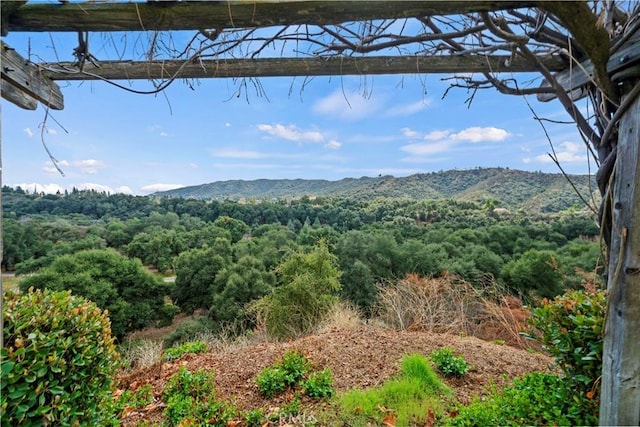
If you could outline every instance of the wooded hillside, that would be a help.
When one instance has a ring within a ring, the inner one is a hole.
[[[221,181],[156,193],[153,196],[166,197],[180,197],[206,200],[279,199],[293,199],[303,197],[327,196],[351,198],[361,200],[370,200],[379,197],[419,199],[452,199],[484,203],[490,200],[496,201],[496,206],[533,212],[557,212],[573,206],[584,205],[565,176],[558,174],[552,174],[497,168],[478,168],[470,170],[454,170],[414,175],[398,178],[391,176],[348,178],[337,181],[320,180],[288,179],[274,180],[264,179],[249,181],[237,180]],[[594,180],[585,175],[574,175],[569,178],[587,201],[597,188]]]

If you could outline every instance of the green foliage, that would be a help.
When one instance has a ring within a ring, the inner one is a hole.
[[[265,319],[267,332],[278,339],[284,339],[294,337],[308,332],[322,320],[337,300],[336,293],[342,288],[339,281],[340,273],[337,267],[337,258],[330,253],[326,243],[322,241],[308,253],[299,252],[295,253],[277,267],[277,272],[280,277],[281,285],[275,289],[273,293],[265,297],[254,306]]]
[[[204,333],[208,333],[214,330],[216,326],[207,316],[196,316],[180,323],[175,331],[174,331],[164,338],[163,343],[163,348],[170,348],[176,345],[193,340],[197,336]]]
[[[308,396],[314,398],[323,398],[330,397],[336,392],[333,388],[333,374],[329,368],[326,368],[321,371],[311,372],[302,385],[304,393]]]
[[[24,279],[20,285],[23,292],[30,287],[41,289],[62,290],[67,289],[92,301],[100,308],[108,310],[113,334],[119,341],[127,332],[158,324],[165,325],[170,322],[175,312],[175,307],[165,303],[164,298],[169,291],[169,285],[161,282],[143,268],[139,261],[129,259],[110,249],[105,250],[89,250],[59,257],[47,267]]]
[[[435,394],[448,394],[449,392],[447,388],[441,381],[431,367],[428,361],[421,354],[410,354],[403,357],[401,365],[401,372],[404,377],[417,379],[425,388]]]
[[[164,351],[164,360],[174,360],[179,358],[185,354],[192,354],[203,353],[209,351],[209,348],[207,344],[201,341],[189,341],[191,342],[186,342],[176,347],[172,347],[168,348]]]
[[[154,397],[152,388],[150,384],[146,384],[134,392],[128,390],[124,390],[113,403],[114,407],[114,412],[116,416],[121,416],[126,409],[129,408],[139,409],[144,407],[152,402]]]
[[[242,414],[247,427],[261,427],[265,418],[265,411],[262,409],[256,409],[252,410],[246,411]]]
[[[189,250],[180,254],[175,261],[175,272],[176,276],[175,287],[171,296],[176,304],[187,313],[192,313],[195,309],[202,308],[208,309],[212,303],[214,284],[217,275],[227,264],[227,260],[220,256],[217,250],[213,248],[208,247],[206,248]]]
[[[386,382],[380,387],[366,390],[352,390],[339,397],[339,403],[343,412],[344,424],[351,425],[382,425],[382,421],[389,411],[393,412],[397,426],[423,425],[427,423],[429,413],[438,414],[443,410],[441,399],[441,395],[447,396],[451,394],[450,390],[440,381],[429,365],[428,361],[422,355],[408,355],[403,358],[402,365],[402,375]]]
[[[248,327],[245,306],[265,295],[270,291],[275,281],[275,275],[271,272],[267,272],[261,261],[250,255],[240,257],[238,261],[220,270],[216,276],[212,290],[212,298],[208,316],[214,321],[220,323],[231,323],[240,324],[243,328]]]
[[[169,426],[192,425],[202,425],[226,427],[228,422],[234,417],[235,413],[234,409],[222,402],[215,399],[215,380],[213,371],[197,370],[192,373],[182,365],[179,370],[172,376],[166,384],[162,396],[167,405],[163,413],[166,419],[165,424]]]
[[[597,412],[600,394],[600,377],[602,369],[602,360],[604,335],[603,330],[606,301],[605,292],[573,291],[555,298],[551,301],[545,301],[542,306],[534,309],[528,323],[534,328],[529,337],[540,341],[548,353],[554,357],[556,362],[574,388],[574,399],[581,402],[586,412],[593,410]]]
[[[597,407],[587,410],[580,401],[575,399],[575,391],[571,382],[564,378],[555,375],[543,373],[526,374],[523,378],[514,380],[513,385],[506,388],[501,392],[494,391],[491,396],[482,400],[476,400],[469,405],[460,407],[458,415],[444,420],[443,425],[448,426],[488,426],[492,425],[509,426],[534,425],[598,425]]]
[[[470,367],[463,357],[454,355],[453,349],[444,346],[443,348],[433,351],[430,357],[436,365],[441,373],[447,376],[453,376],[460,377],[466,374]]]
[[[530,249],[524,253],[518,259],[511,261],[505,265],[502,271],[502,278],[509,287],[516,291],[521,292],[527,295],[532,293],[538,296],[551,298],[559,294],[562,289],[562,276],[555,256],[554,251]]]
[[[256,383],[261,393],[267,397],[271,397],[287,388],[300,382],[311,368],[311,365],[305,356],[294,350],[285,353],[281,361],[263,369],[256,378]]]
[[[74,296],[68,291],[30,290],[23,294],[7,292],[3,295],[4,346],[1,350],[0,404],[2,425],[73,425],[77,423],[84,425],[102,425],[112,416],[109,412],[114,374],[118,366],[118,358],[107,315],[94,304],[79,296]]]

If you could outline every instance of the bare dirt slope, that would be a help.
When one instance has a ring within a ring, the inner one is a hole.
[[[339,391],[377,386],[398,373],[402,356],[411,353],[430,354],[433,350],[446,346],[452,348],[474,367],[464,378],[446,380],[459,401],[468,402],[475,396],[483,395],[491,384],[502,386],[505,381],[532,371],[548,371],[552,360],[541,354],[481,340],[474,337],[464,337],[426,332],[390,331],[362,327],[350,330],[334,330],[284,343],[264,342],[250,346],[230,348],[220,352],[184,356],[180,359],[127,373],[121,377],[121,387],[134,391],[146,384],[151,384],[156,397],[160,397],[165,382],[183,365],[191,371],[201,368],[215,370],[218,398],[231,401],[240,409],[268,408],[282,404],[277,399],[268,400],[259,395],[254,379],[261,369],[277,361],[288,350],[295,349],[307,355],[318,369],[329,367],[334,374],[335,388]],[[143,410],[129,413],[125,419],[125,425],[133,425],[142,420],[159,420],[163,407],[159,400]],[[291,396],[281,396],[282,401]]]

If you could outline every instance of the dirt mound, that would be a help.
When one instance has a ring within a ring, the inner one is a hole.
[[[222,352],[193,355],[187,355],[177,360],[123,374],[120,379],[122,388],[134,391],[145,384],[151,384],[156,397],[160,397],[165,383],[182,365],[192,371],[198,369],[215,369],[216,392],[219,399],[231,401],[241,410],[276,406],[281,403],[277,400],[268,400],[259,395],[254,379],[261,369],[277,361],[287,350],[296,349],[309,357],[317,369],[328,367],[333,371],[335,388],[340,392],[353,388],[365,388],[379,385],[399,372],[400,361],[403,355],[411,353],[430,354],[433,350],[446,346],[454,349],[456,353],[463,356],[474,368],[462,378],[446,381],[459,401],[468,402],[475,396],[483,395],[490,384],[501,386],[506,380],[535,371],[548,371],[552,360],[546,356],[508,346],[484,341],[474,337],[465,337],[417,331],[386,331],[364,327],[354,330],[335,330],[285,343],[265,342],[246,347],[231,348]],[[142,411],[131,413],[125,418],[125,425],[134,425],[142,420],[157,420],[162,411],[162,405],[154,404]]]

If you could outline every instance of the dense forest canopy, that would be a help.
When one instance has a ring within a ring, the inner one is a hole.
[[[378,198],[369,201],[331,198],[251,203],[101,194],[94,191],[74,191],[65,195],[28,194],[21,190],[4,187],[3,194],[5,200],[3,269],[25,276],[22,287],[69,286],[87,293],[86,277],[77,286],[72,278],[91,271],[95,281],[101,275],[85,264],[91,260],[103,265],[124,265],[132,259],[157,271],[176,274],[175,283],[163,284],[164,291],[181,310],[207,309],[214,323],[243,320],[243,306],[281,285],[277,267],[292,254],[311,251],[321,242],[325,242],[340,272],[341,296],[370,314],[374,312],[380,287],[411,274],[436,277],[453,273],[477,287],[496,280],[512,293],[526,298],[553,297],[568,288],[579,288],[586,283],[602,283],[599,230],[590,211],[570,209],[552,214],[498,211],[491,202],[482,204],[467,201]],[[113,299],[103,303],[119,314],[118,336],[160,319],[150,316],[128,320],[124,313],[134,310],[122,305],[117,289],[160,286],[133,278],[129,285],[118,285],[113,278],[100,278],[115,285]],[[62,268],[63,263],[75,265],[74,269]],[[172,309],[164,308],[162,312],[169,316]],[[219,310],[229,305],[235,309]]]

